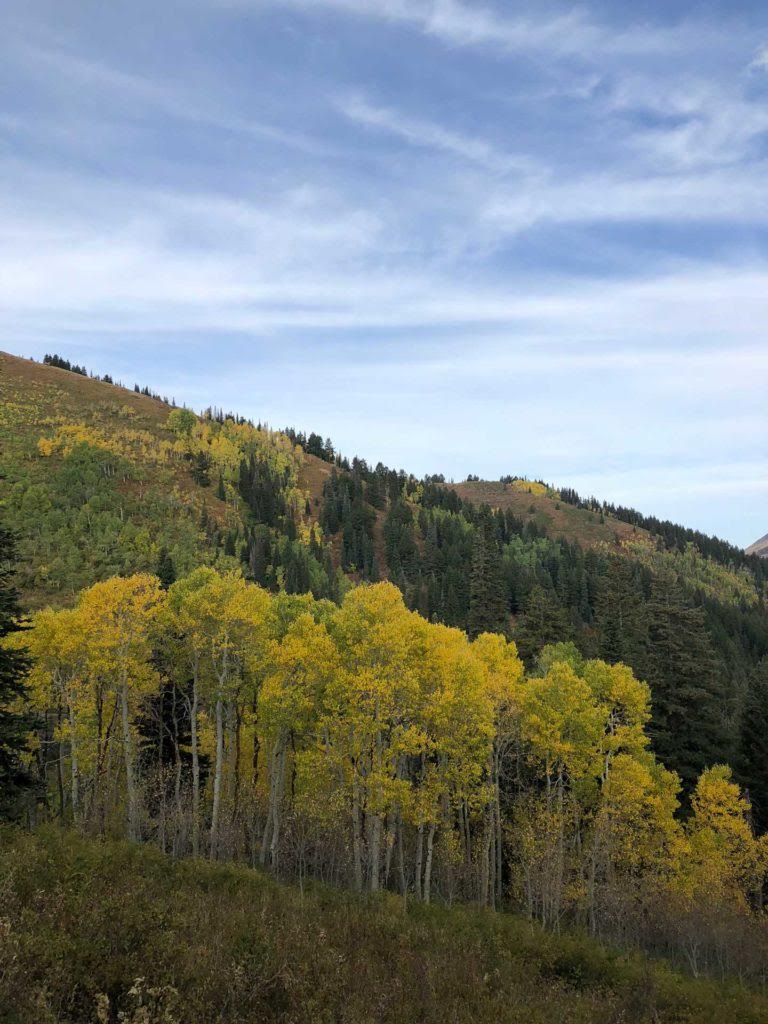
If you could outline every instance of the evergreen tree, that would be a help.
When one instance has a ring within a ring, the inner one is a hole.
[[[26,696],[25,678],[29,668],[29,659],[22,653],[8,648],[2,644],[2,639],[23,628],[17,592],[13,582],[15,555],[15,545],[11,532],[0,525],[0,817],[11,816],[17,808],[20,794],[32,785],[32,779],[23,765],[22,756],[26,746],[26,736],[31,723],[28,716],[15,710],[13,705]]]
[[[648,621],[641,587],[631,563],[626,557],[614,556],[609,561],[605,572],[601,575],[597,599],[596,617],[599,636],[599,657],[610,663],[622,662],[632,667],[638,676],[644,677],[647,672]]]
[[[726,723],[728,709],[721,667],[718,663],[706,628],[703,609],[691,606],[684,598],[679,585],[671,575],[660,575],[654,578],[648,607],[650,648],[648,681],[652,691],[652,719],[650,733],[655,751],[665,765],[679,774],[685,790],[690,792],[702,770],[715,764],[730,762],[732,753],[731,737]]]
[[[156,573],[164,589],[168,589],[176,580],[176,570],[172,559],[167,547],[164,545],[161,549],[158,558]]]
[[[489,508],[482,509],[475,533],[470,581],[469,611],[467,629],[471,637],[475,637],[484,632],[504,632],[508,625],[508,604],[502,575],[500,553],[495,537],[494,520]]]
[[[528,664],[532,664],[538,654],[545,645],[566,642],[571,639],[573,632],[566,613],[552,592],[537,584],[531,590],[518,626],[515,637],[519,653]]]
[[[768,829],[768,658],[764,658],[749,676],[740,730],[740,753],[739,762],[741,781],[748,793],[752,806],[754,826],[760,834]]]

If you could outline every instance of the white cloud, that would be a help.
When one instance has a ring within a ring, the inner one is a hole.
[[[761,46],[757,51],[749,66],[749,70],[756,71],[764,71],[768,70],[768,43]]]
[[[506,153],[484,139],[459,133],[432,122],[409,117],[389,108],[373,105],[361,97],[352,97],[338,101],[338,107],[347,118],[369,128],[380,129],[416,146],[440,150],[478,164],[495,173],[523,172],[528,174],[538,166],[536,162],[524,155]]]
[[[272,4],[312,10],[328,9],[409,26],[452,46],[491,46],[518,53],[543,52],[565,56],[595,57],[604,54],[624,55],[673,52],[684,44],[684,31],[660,31],[641,23],[625,30],[603,25],[589,17],[582,9],[574,8],[552,16],[507,17],[488,6],[464,3],[459,0],[265,0]],[[212,0],[220,6],[254,6],[254,0]]]

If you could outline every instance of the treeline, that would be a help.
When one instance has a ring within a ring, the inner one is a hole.
[[[717,537],[652,516],[645,515],[634,509],[593,498],[584,499],[572,488],[560,488],[559,493],[563,501],[576,507],[608,515],[642,529],[661,539],[667,549],[683,551],[690,545],[694,545],[701,554],[723,565],[730,567],[747,567],[760,583],[768,581],[768,568],[763,559],[755,555],[747,555],[744,550]]]
[[[54,367],[72,372],[82,376],[88,376],[86,368],[77,364],[73,364],[69,360],[65,359],[57,354],[50,354],[46,353],[43,359],[43,363]]]
[[[749,805],[724,765],[709,765],[698,777],[684,816],[679,809],[680,780],[649,751],[650,691],[625,665],[583,658],[570,642],[545,646],[527,673],[513,644],[497,633],[466,634],[409,612],[398,589],[387,582],[349,590],[339,605],[306,595],[273,594],[235,574],[202,567],[165,589],[152,574],[110,579],[83,592],[72,609],[40,611],[15,644],[32,656],[28,703],[37,720],[32,756],[40,787],[29,813],[73,824],[88,833],[155,842],[167,852],[266,865],[283,877],[312,877],[363,892],[388,888],[421,900],[472,900],[489,907],[514,906],[551,929],[576,922],[598,936],[674,956],[695,972],[732,973],[763,982],[768,950],[762,902],[768,864],[768,842],[753,833]]]
[[[655,703],[651,732],[656,750],[681,777],[689,793],[703,765],[723,760],[738,765],[741,781],[749,783],[760,825],[768,824],[768,777],[748,738],[755,715],[768,725],[768,704],[762,694],[768,643],[768,620],[762,600],[740,606],[705,595],[670,568],[657,569],[611,550],[583,549],[579,544],[552,538],[533,520],[463,501],[453,490],[377,467],[373,472],[361,460],[349,474],[333,472],[325,485],[321,520],[325,533],[342,537],[342,565],[364,579],[375,580],[383,569],[403,593],[407,606],[430,620],[467,630],[473,636],[491,630],[514,637],[524,661],[531,666],[542,645],[566,639],[574,642],[583,656],[627,663],[651,685]],[[381,520],[378,552],[374,542],[377,515]]]
[[[115,384],[120,387],[124,386],[120,382],[116,382],[111,375],[107,373],[100,375],[88,372],[85,366],[74,363],[67,359],[56,354],[50,354],[46,353],[43,358],[43,364],[66,370],[102,383]],[[154,399],[165,404],[175,407],[176,403],[174,398],[169,400],[167,396],[163,396],[146,386],[140,387],[137,382],[133,387],[134,392]]]

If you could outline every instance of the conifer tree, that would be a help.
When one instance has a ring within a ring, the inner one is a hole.
[[[528,664],[532,663],[539,651],[547,644],[553,644],[570,640],[572,635],[572,630],[565,612],[552,593],[547,591],[543,586],[538,584],[533,587],[529,596],[515,637],[520,654]]]
[[[752,808],[753,821],[758,833],[768,830],[768,656],[750,673],[742,716],[740,735],[740,770],[741,780],[748,792]]]
[[[481,511],[480,519],[475,532],[470,583],[469,612],[467,626],[468,633],[473,638],[485,632],[504,632],[508,623],[508,605],[500,563],[500,553],[496,542],[493,517],[487,506]]]
[[[156,573],[163,588],[167,590],[176,580],[176,572],[173,560],[165,544],[161,549],[158,558]]]
[[[650,731],[655,751],[665,765],[679,774],[686,790],[690,793],[701,771],[713,765],[731,760],[732,744],[727,725],[728,705],[722,680],[722,673],[705,626],[704,612],[686,601],[676,580],[670,575],[660,575],[654,578],[648,610],[650,647],[648,680],[652,690],[652,719]]]
[[[597,625],[599,633],[599,652],[602,659],[612,663],[620,661],[633,667],[642,678],[647,668],[648,623],[642,592],[630,561],[626,558],[617,556],[610,559],[605,572],[601,577],[597,600]]]
[[[22,755],[26,747],[26,738],[30,723],[27,715],[18,711],[13,705],[26,697],[25,678],[29,668],[29,661],[25,654],[5,646],[1,640],[23,628],[18,597],[13,581],[15,549],[12,533],[0,525],[0,817],[13,814],[20,793],[32,784],[31,777],[23,766]]]

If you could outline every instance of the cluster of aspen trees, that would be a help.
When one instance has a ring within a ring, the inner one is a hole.
[[[265,864],[284,877],[311,877],[373,893],[386,888],[424,900],[473,899],[487,906],[515,905],[550,928],[575,919],[599,934],[622,935],[641,928],[651,902],[689,915],[690,928],[681,941],[693,970],[721,952],[703,948],[697,915],[717,906],[719,916],[760,923],[768,857],[768,841],[752,834],[748,802],[724,765],[707,768],[681,810],[679,781],[649,750],[650,691],[626,665],[583,660],[571,643],[544,648],[533,673],[526,673],[515,649],[502,635],[486,633],[471,641],[464,632],[425,620],[405,607],[399,590],[388,582],[351,588],[339,605],[307,595],[272,594],[239,576],[203,566],[164,590],[152,574],[113,578],[88,588],[71,609],[40,611],[19,639],[32,654],[31,691],[37,713],[36,756],[47,786],[46,812],[83,830],[157,842],[171,853]]]

